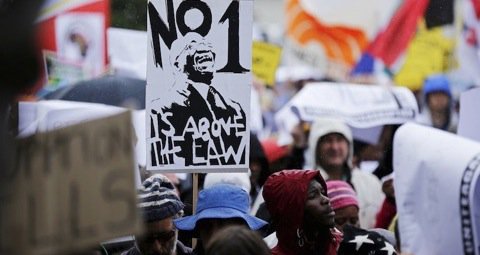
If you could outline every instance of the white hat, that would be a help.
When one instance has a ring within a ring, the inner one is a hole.
[[[205,176],[204,185],[204,189],[208,188],[216,184],[222,183],[225,184],[231,184],[239,187],[246,191],[249,195],[251,189],[251,185],[250,180],[248,173],[209,173]]]

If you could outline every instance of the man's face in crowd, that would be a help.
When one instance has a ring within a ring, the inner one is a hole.
[[[430,110],[435,111],[440,111],[448,109],[449,105],[449,98],[447,94],[443,92],[432,92],[434,93],[430,93],[428,96],[427,102],[430,109]]]
[[[349,150],[349,146],[348,142],[344,136],[338,133],[330,133],[320,138],[316,149],[317,161],[327,172],[329,168],[336,168],[341,166],[347,161]]]
[[[176,246],[177,236],[176,229],[173,223],[173,216],[159,221],[152,222],[146,223],[146,234],[138,239],[138,246],[143,255],[170,255],[174,254]]]

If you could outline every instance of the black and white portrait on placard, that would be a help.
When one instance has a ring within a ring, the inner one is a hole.
[[[250,94],[251,74],[251,16],[252,1],[234,1],[163,0],[148,2],[149,25],[149,47],[147,75],[147,152],[147,166],[149,170],[183,171],[233,169],[248,169]]]

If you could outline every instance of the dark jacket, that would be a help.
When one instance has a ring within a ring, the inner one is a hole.
[[[206,100],[193,85],[188,83],[185,90],[181,90],[177,96],[183,99],[178,102],[174,102],[170,105],[162,107],[159,111],[153,110],[150,114],[152,132],[148,137],[160,139],[151,145],[158,157],[152,157],[152,166],[178,163],[178,158],[184,159],[185,166],[228,165],[244,164],[246,160],[245,150],[246,132],[246,115],[239,103],[226,99],[213,87],[209,87]],[[159,130],[154,130],[156,125]]]
[[[302,228],[303,221],[304,209],[307,197],[308,186],[311,180],[317,179],[327,192],[327,188],[325,182],[321,176],[319,171],[309,170],[285,170],[274,174],[268,179],[264,186],[263,194],[266,205],[272,217],[278,240],[277,246],[272,249],[272,255],[292,255],[307,254],[306,247],[302,247],[298,246],[297,229]],[[322,251],[318,254],[327,255],[331,255],[335,254],[341,239],[341,234],[338,230],[332,229],[329,236],[321,236],[321,240],[317,240],[317,243],[323,244]]]
[[[178,241],[177,240],[176,250],[176,254],[179,255],[190,255],[194,254],[191,248],[185,246],[182,242]],[[134,246],[128,250],[121,253],[121,255],[142,255],[142,254],[138,249],[136,245]]]

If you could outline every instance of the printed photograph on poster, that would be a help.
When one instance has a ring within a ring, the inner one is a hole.
[[[148,31],[146,113],[147,135],[147,169],[152,170],[203,172],[230,170],[244,171],[248,169],[251,70],[252,21],[253,1],[249,0],[234,1],[226,0],[206,1],[154,0],[148,2]]]
[[[57,51],[58,57],[64,60],[81,64],[85,70],[93,76],[95,76],[103,72],[105,45],[105,31],[103,14],[99,13],[66,13],[58,16],[55,21],[55,27]]]
[[[52,91],[62,86],[65,86],[83,80],[88,79],[93,77],[83,69],[82,65],[76,62],[72,62],[59,58],[55,52],[44,50],[42,52],[45,65],[45,72],[47,79],[47,84],[43,88],[46,92]]]

